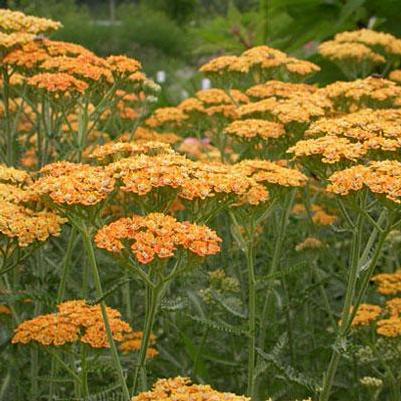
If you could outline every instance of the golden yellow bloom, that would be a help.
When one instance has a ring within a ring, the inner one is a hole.
[[[390,317],[392,318],[379,320],[377,323],[377,333],[381,336],[393,338],[391,337],[397,337],[401,335],[401,319],[397,317]]]
[[[247,59],[241,57],[233,56],[222,56],[211,60],[202,66],[200,69],[201,72],[211,74],[224,75],[228,73],[248,73],[250,66]]]
[[[401,83],[401,71],[399,68],[398,70],[394,70],[390,72],[389,77],[389,79],[398,83]]]
[[[164,108],[159,108],[155,110],[153,114],[144,122],[148,127],[153,128],[165,126],[170,126],[175,127],[181,123],[189,117],[184,114],[182,110],[177,107],[162,107]]]
[[[377,320],[382,313],[382,309],[380,306],[368,304],[361,304],[358,309],[351,324],[353,328],[354,327],[368,326],[373,322]]]
[[[49,92],[54,93],[82,93],[88,88],[88,84],[82,81],[77,79],[70,75],[65,73],[42,73],[33,76],[27,80],[28,85],[39,89],[43,89]]]
[[[385,58],[381,55],[373,51],[367,46],[363,44],[359,43],[351,43],[332,41],[328,41],[321,44],[318,48],[320,54],[325,57],[333,61],[341,61],[347,63],[353,62],[355,63],[359,63],[367,61],[373,64],[385,63]]]
[[[401,55],[401,40],[388,33],[381,32],[377,32],[373,30],[364,28],[366,29],[362,29],[354,31],[343,32],[336,34],[335,39],[336,42],[349,42],[362,43],[373,48],[380,47],[387,53],[398,56]]]
[[[391,317],[400,317],[401,313],[401,298],[394,298],[386,302],[386,307],[389,312]]]
[[[0,49],[4,47],[7,51],[15,47],[24,45],[25,44],[35,39],[35,35],[28,33],[12,33],[8,34],[6,33],[0,32]]]
[[[54,213],[44,211],[36,212],[30,209],[8,201],[0,200],[0,233],[8,237],[17,239],[19,247],[25,247],[36,241],[46,241],[49,236],[58,236],[60,233],[62,224],[67,221]]]
[[[109,56],[106,60],[110,67],[112,71],[122,75],[130,75],[138,72],[142,67],[141,63],[138,60],[124,56],[120,55],[121,56]]]
[[[235,121],[228,125],[224,130],[225,133],[242,139],[249,140],[257,137],[260,139],[279,138],[285,134],[285,130],[283,125],[279,123],[272,122],[264,120],[252,119],[248,119],[242,120]]]
[[[138,127],[134,134],[134,138],[136,142],[144,142],[142,141],[151,142],[159,142],[172,145],[177,143],[183,139],[181,137],[173,133],[165,132],[161,133],[141,127]],[[124,135],[120,137],[120,140],[124,140],[125,136]]]
[[[265,160],[244,160],[232,166],[233,170],[239,172],[253,179],[257,182],[272,186],[295,187],[299,187],[305,185],[308,179],[304,174],[297,170],[281,166],[279,163]]]
[[[378,286],[377,290],[380,294],[387,295],[396,295],[397,293],[401,293],[401,270],[394,273],[383,273],[373,276],[372,281]]]
[[[34,34],[44,33],[44,32],[56,30],[62,26],[61,23],[48,19],[25,15],[24,13],[16,11],[12,11],[8,9],[0,9],[0,29],[1,29],[7,32],[22,32]]]
[[[43,62],[40,66],[41,69],[58,73],[66,73],[72,76],[75,76],[83,80],[88,80],[93,82],[97,82],[101,80],[104,80],[108,82],[112,82],[112,76],[108,64],[102,59],[93,55],[82,54],[75,57],[69,57],[65,56],[53,57]]]
[[[110,172],[102,167],[95,167],[85,164],[77,164],[66,162],[57,162],[45,166],[41,171],[43,176],[32,184],[31,189],[35,194],[44,197],[48,196],[55,203],[61,205],[76,205],[89,206],[97,204],[105,199],[114,189],[115,181]]]
[[[338,81],[323,88],[318,91],[320,93],[336,102],[341,109],[348,109],[352,108],[356,110],[366,107],[377,107],[384,106],[388,108],[398,104],[401,94],[401,87],[394,82],[383,78],[369,77],[364,79],[360,79],[348,82]]]
[[[132,142],[110,142],[95,148],[89,155],[90,159],[95,159],[100,162],[110,162],[135,155],[144,154],[157,154],[172,153],[174,152],[169,144],[152,141],[150,142],[142,142],[138,143]],[[161,137],[164,134],[160,134]]]
[[[318,205],[313,204],[311,208],[312,216],[312,220],[314,224],[323,226],[332,225],[337,220],[337,216],[328,213],[319,205]]]
[[[296,245],[295,249],[298,253],[299,252],[307,250],[313,250],[322,248],[324,244],[323,245],[322,241],[317,238],[313,237],[307,237],[305,240],[300,243]]]
[[[205,106],[209,106],[226,104],[247,103],[249,102],[249,98],[245,94],[238,90],[233,89],[227,92],[220,89],[213,88],[211,89],[203,90],[199,91],[195,94],[196,98]]]
[[[87,344],[93,348],[108,348],[109,345],[100,305],[90,306],[86,304],[84,300],[77,300],[75,301],[68,301],[58,305],[58,312],[53,314],[41,315],[31,320],[27,320],[18,326],[12,339],[12,344],[27,344],[33,341],[45,346],[60,346],[65,344],[79,341]],[[132,328],[120,318],[121,314],[116,310],[106,306],[107,314],[114,340],[118,341],[122,341],[125,335],[132,332]]]
[[[132,401],[178,401],[178,400],[187,401],[250,401],[250,398],[242,396],[238,396],[232,393],[225,393],[214,390],[210,385],[200,385],[192,384],[189,378],[181,377],[175,377],[177,378],[163,379],[159,379],[154,385],[151,391],[141,393],[134,397],[133,397]]]
[[[157,257],[161,259],[169,258],[173,256],[178,247],[183,248],[202,257],[219,253],[221,240],[214,231],[205,226],[196,225],[185,222],[178,222],[175,218],[159,213],[152,213],[146,216],[135,215],[131,218],[122,218],[104,227],[98,231],[95,237],[95,242],[98,247],[114,253],[121,252],[125,247],[123,242],[130,241],[130,247],[135,256],[140,263],[145,264],[151,263]]]
[[[133,332],[126,334],[120,344],[119,348],[123,353],[136,352],[140,351],[143,336],[143,332]],[[155,358],[158,354],[158,350],[153,347],[148,347],[147,352],[147,358]],[[150,336],[150,340],[149,344],[153,346],[156,342],[156,336],[152,334]]]
[[[0,182],[10,183],[15,184],[23,184],[27,183],[31,180],[30,175],[26,171],[17,169],[3,165],[0,164]]]
[[[296,158],[315,156],[319,157],[323,163],[332,164],[337,163],[344,160],[355,161],[366,155],[367,150],[361,143],[357,142],[355,143],[346,138],[338,137],[334,135],[328,135],[315,139],[301,140],[287,150],[287,153],[293,153]]]
[[[271,80],[264,83],[253,86],[246,91],[246,93],[249,97],[257,99],[265,99],[270,97],[285,98],[289,98],[300,95],[304,94],[308,95],[317,92],[317,87],[308,84],[300,83],[294,83],[284,82],[275,80]]]
[[[331,109],[332,105],[330,100],[320,94],[313,94],[307,96],[301,95],[287,99],[277,99],[273,97],[261,100],[257,102],[247,104],[240,106],[238,110],[239,114],[242,118],[247,117],[265,116],[283,124],[298,123],[308,123],[320,117],[323,117]]]
[[[401,163],[393,160],[371,162],[368,166],[358,165],[335,173],[328,179],[331,183],[326,190],[341,195],[346,195],[353,191],[361,190],[365,187],[375,194],[383,195],[388,199],[396,203],[401,203]]]

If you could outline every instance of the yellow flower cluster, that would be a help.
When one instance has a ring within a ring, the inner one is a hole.
[[[169,144],[153,141],[147,142],[110,142],[97,147],[90,153],[89,157],[103,163],[114,161],[136,155],[143,154],[157,154],[174,153]]]
[[[366,304],[361,304],[358,309],[356,313],[352,322],[352,327],[356,327],[367,326],[376,321],[383,312],[381,307],[376,305]]]
[[[121,190],[143,196],[158,188],[169,188],[176,191],[180,198],[192,201],[196,199],[219,198],[215,201],[227,201],[232,198],[249,204],[256,205],[267,200],[268,194],[264,188],[253,179],[247,177],[241,170],[232,166],[192,161],[179,154],[170,153],[153,156],[142,155],[121,160],[109,165],[108,170],[114,173],[115,177],[123,184]]]
[[[269,139],[277,139],[285,134],[285,130],[283,125],[279,123],[273,122],[268,121],[260,119],[247,119],[243,120],[238,120],[233,122],[227,126],[224,130],[225,134],[231,135],[240,139],[249,140],[256,138],[266,140]]]
[[[364,79],[360,79],[348,82],[342,81],[338,81],[323,88],[317,92],[326,96],[334,102],[338,109],[349,111],[355,111],[362,108],[370,107],[374,108],[398,106],[401,98],[401,87],[389,80],[372,76]]]
[[[33,34],[38,34],[59,29],[62,26],[61,23],[48,19],[28,16],[21,12],[8,10],[9,9],[0,9],[0,29],[6,32],[21,32]]]
[[[123,353],[136,352],[140,350],[143,337],[143,332],[137,332],[133,331],[130,333],[125,334],[119,346],[119,348]],[[158,353],[157,349],[151,346],[147,350],[147,357],[152,358],[157,357]],[[149,344],[153,346],[156,342],[156,336],[151,333]]]
[[[359,29],[361,30],[343,32],[336,34],[335,41],[342,43],[361,43],[366,45],[374,49],[377,48],[381,48],[385,52],[395,56],[401,56],[401,40],[397,38],[390,34],[382,32],[377,32],[373,30],[364,28],[366,29]]]
[[[367,46],[361,43],[356,43],[340,42],[333,40],[322,43],[318,48],[320,54],[325,57],[333,61],[341,61],[347,63],[352,63],[350,62],[359,63],[368,61],[373,64],[378,64],[385,63],[385,58],[381,55],[376,53]]]
[[[310,209],[311,214],[313,223],[320,226],[327,226],[333,224],[337,220],[336,216],[327,212],[322,206],[317,204],[313,204]],[[307,208],[302,204],[298,203],[293,206],[292,213],[298,216],[307,216]]]
[[[63,73],[41,73],[30,77],[27,81],[28,85],[38,89],[42,89],[48,92],[58,94],[69,93],[67,94],[80,93],[86,92],[84,91],[88,89],[88,84],[85,82],[75,78],[69,74]]]
[[[133,398],[132,401],[182,401],[250,401],[250,398],[229,393],[220,392],[215,390],[210,385],[202,385],[192,384],[189,378],[181,377],[175,377],[177,378],[163,379],[159,379],[154,385],[151,391],[141,393]]]
[[[273,162],[265,160],[245,160],[235,164],[232,167],[234,171],[243,172],[241,173],[251,178],[257,182],[272,187],[278,186],[283,187],[300,187],[305,185],[308,179],[305,175],[298,170],[282,166],[277,162]]]
[[[316,65],[310,62],[290,57],[285,53],[267,46],[257,46],[245,51],[239,56],[223,56],[210,61],[201,67],[199,71],[212,75],[223,76],[231,73],[235,73],[243,75],[257,71],[264,73],[267,72],[270,77],[281,73],[303,77],[317,72],[321,69]]]
[[[42,197],[48,197],[55,203],[59,205],[76,205],[87,206],[94,205],[104,200],[114,189],[115,181],[109,171],[102,167],[95,167],[85,164],[62,162],[57,162],[46,166],[41,170],[42,176],[32,184],[31,188],[32,192]]]
[[[295,249],[298,253],[299,252],[307,250],[312,250],[319,249],[323,247],[323,245],[322,241],[317,238],[313,237],[307,237],[305,240],[300,243],[296,245]]]
[[[377,291],[381,294],[386,295],[394,295],[401,292],[401,271],[398,271],[394,273],[383,273],[373,276],[372,280],[378,287]]]
[[[246,90],[245,94],[252,98],[257,99],[265,99],[270,97],[283,98],[290,98],[296,96],[304,95],[308,95],[316,92],[318,87],[303,83],[296,83],[284,82],[275,80],[271,80],[264,83],[253,86]]]
[[[152,213],[146,216],[135,215],[130,218],[122,218],[104,227],[98,231],[95,237],[95,242],[98,247],[114,253],[120,253],[125,247],[124,242],[131,241],[130,248],[139,262],[143,264],[151,263],[156,257],[163,259],[173,257],[178,247],[185,249],[199,256],[203,257],[209,255],[213,255],[219,252],[221,240],[214,231],[205,226],[197,225],[186,222],[178,222],[175,218],[159,213]]]
[[[174,128],[180,125],[183,121],[187,119],[188,117],[182,110],[176,107],[165,107],[161,108],[157,108],[154,112],[145,122],[146,125],[151,128],[167,127]]]
[[[11,168],[0,165],[0,233],[5,236],[12,239],[16,239],[20,247],[25,247],[37,241],[46,241],[49,236],[59,236],[61,227],[65,220],[56,214],[45,210],[38,211],[23,205],[26,202],[36,200],[30,190],[31,177],[24,171]]]
[[[61,346],[68,343],[79,342],[87,344],[93,348],[108,348],[109,345],[100,305],[90,306],[83,300],[76,300],[74,301],[68,301],[58,305],[58,312],[53,314],[41,315],[33,319],[25,321],[18,326],[12,339],[12,344],[27,344],[31,342],[36,342],[44,346]],[[114,340],[119,341],[123,341],[125,335],[132,332],[132,328],[125,322],[121,318],[120,312],[107,306],[106,310]]]
[[[372,162],[368,165],[358,165],[336,172],[328,178],[331,184],[326,189],[330,192],[335,193],[343,196],[348,194],[352,191],[358,191],[366,187],[372,192],[379,195],[383,195],[388,199],[396,203],[401,203],[401,163],[394,160],[386,160],[382,161]]]
[[[296,158],[301,158],[313,156],[319,157],[323,163],[332,164],[337,163],[344,160],[355,161],[366,155],[367,149],[359,142],[354,143],[349,140],[350,139],[338,137],[334,135],[328,135],[315,139],[301,140],[287,150],[287,153],[293,153]]]
[[[317,94],[305,95],[305,94],[285,99],[286,98],[280,99],[273,97],[265,99],[252,103],[247,104],[239,107],[238,112],[241,117],[266,117],[272,119],[285,125],[292,123],[308,123],[318,118],[325,116],[332,108],[332,103],[330,100],[320,93],[315,93]]]
[[[138,127],[134,134],[134,140],[137,142],[159,142],[168,144],[173,145],[181,141],[182,139],[181,137],[173,133],[164,132],[161,134],[155,131],[150,130],[142,127]],[[129,135],[125,134],[120,137],[120,140],[123,140]]]

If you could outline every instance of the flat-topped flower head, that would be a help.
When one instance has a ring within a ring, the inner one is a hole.
[[[12,50],[17,47],[22,46],[34,40],[35,39],[35,35],[28,33],[6,33],[0,32],[0,50],[4,50],[8,51]]]
[[[113,56],[109,56],[106,60],[111,69],[115,74],[123,76],[134,74],[140,71],[142,67],[141,63],[138,60],[121,55],[115,56],[114,54]]]
[[[56,30],[62,26],[60,22],[54,21],[49,19],[30,16],[18,11],[14,11],[7,9],[0,9],[0,30],[7,32],[21,32],[33,34],[38,34]]]
[[[156,142],[168,144],[173,145],[181,141],[182,141],[182,137],[179,136],[171,132],[167,132],[159,133],[150,129],[142,127],[138,127],[135,132],[133,137],[136,143],[143,142]],[[122,135],[119,139],[123,141],[130,137],[130,134],[127,133]]]
[[[317,91],[332,100],[337,109],[344,111],[356,111],[360,109],[368,107],[377,109],[394,107],[399,105],[401,94],[401,87],[394,82],[386,79],[372,76],[364,79],[360,79],[348,82],[342,81],[338,81],[323,88]]]
[[[97,160],[98,162],[105,163],[114,161],[136,155],[144,154],[148,154],[152,155],[174,153],[173,149],[166,143],[154,141],[150,141],[148,142],[111,142],[98,146],[90,153],[89,158]]]
[[[66,73],[81,80],[88,81],[92,83],[100,81],[112,82],[113,80],[109,66],[106,61],[94,55],[86,54],[82,54],[75,57],[61,56],[57,57],[53,57],[45,61],[40,65],[40,69],[60,73]]]
[[[376,53],[367,46],[363,44],[359,43],[352,43],[332,41],[328,41],[321,44],[318,48],[320,54],[325,57],[335,62],[352,63],[357,63],[368,62],[372,64],[372,65],[385,63],[385,59],[381,54]]]
[[[329,177],[330,184],[327,188],[328,191],[342,196],[367,188],[373,193],[377,195],[383,196],[387,199],[397,204],[401,203],[401,163],[393,160],[380,161],[372,162],[367,165],[358,165],[335,173]]]
[[[393,273],[381,273],[376,275],[372,277],[372,281],[377,285],[377,292],[383,295],[395,295],[401,292],[401,269]]]
[[[249,72],[250,65],[246,59],[241,57],[235,56],[222,56],[213,59],[208,62],[200,67],[199,71],[208,74],[212,75],[223,76],[230,73],[240,73],[245,74]]]
[[[37,212],[16,203],[19,199],[7,200],[0,199],[0,233],[5,236],[11,239],[15,239],[20,247],[26,247],[35,242],[41,242],[45,241],[51,236],[57,236],[60,234],[62,225],[67,221],[53,212],[43,211]]]
[[[362,143],[357,142],[353,142],[346,138],[338,137],[334,135],[327,135],[316,139],[300,140],[293,146],[288,149],[287,152],[293,154],[297,158],[306,158],[313,157],[325,164],[333,164],[342,161],[349,161],[354,162],[360,159],[366,155],[367,150]]]
[[[139,331],[133,331],[133,332],[126,334],[120,344],[119,348],[122,353],[139,352],[141,347],[143,336],[143,332]],[[151,333],[149,341],[149,346],[147,350],[147,358],[154,358],[159,354],[156,348],[152,347],[156,344],[156,336]]]
[[[336,34],[335,41],[341,43],[347,42],[354,43],[361,43],[366,45],[374,49],[377,49],[394,56],[401,56],[401,40],[390,34],[389,33],[379,32],[369,29],[364,28],[359,30],[353,31],[347,31]]]
[[[33,319],[25,321],[16,328],[12,341],[13,344],[20,344],[24,345],[34,341],[44,346],[61,346],[68,343],[81,342],[87,344],[93,348],[108,348],[109,346],[106,330],[103,320],[101,309],[99,305],[91,306],[86,304],[84,300],[79,300],[75,301],[68,301],[58,305],[58,312],[53,314],[41,315]],[[121,318],[121,314],[116,310],[106,306],[106,311],[114,341],[122,341],[126,335],[132,332],[132,328],[125,322]]]
[[[165,128],[167,127],[174,128],[181,125],[188,117],[180,108],[176,107],[164,107],[162,108],[157,108],[154,112],[145,122],[146,125],[151,128]]]
[[[227,92],[220,89],[213,88],[209,89],[203,90],[196,92],[195,97],[206,107],[216,105],[228,104],[239,103],[249,103],[249,98],[245,94],[238,90],[233,89]]]
[[[312,123],[305,132],[305,136],[317,136],[332,135],[348,137],[360,141],[364,141],[368,139],[380,136],[388,138],[401,138],[401,109],[362,109],[356,112],[343,115],[338,117],[322,118]]]
[[[119,253],[124,249],[127,242],[130,244],[130,249],[140,264],[148,264],[154,261],[156,257],[159,259],[171,258],[178,249],[185,249],[198,256],[203,257],[216,254],[220,252],[220,244],[222,241],[214,231],[205,226],[201,225],[192,224],[188,222],[180,222],[170,216],[159,213],[152,213],[146,216],[135,215],[130,218],[122,218],[104,227],[98,231],[95,237],[95,242],[98,247],[113,253]]]
[[[368,326],[378,319],[383,312],[381,307],[377,305],[367,304],[361,304],[358,309],[351,323],[352,327],[357,328],[365,326]]]
[[[245,160],[233,165],[233,169],[241,172],[245,175],[255,180],[256,182],[261,183],[270,187],[300,187],[305,185],[308,180],[306,176],[296,169],[285,167],[275,162],[264,160],[259,160]]]
[[[32,87],[37,89],[41,89],[52,94],[61,95],[67,95],[80,93],[81,94],[85,92],[88,88],[88,84],[66,73],[41,73],[31,77],[27,80],[27,84]]]
[[[132,401],[176,401],[180,400],[185,401],[189,400],[194,401],[251,401],[250,398],[243,396],[239,396],[232,393],[219,392],[208,385],[202,385],[192,384],[189,378],[181,377],[175,377],[177,378],[163,379],[159,379],[154,385],[151,391],[143,392],[132,398]]]
[[[105,200],[110,193],[114,190],[115,181],[110,172],[102,167],[94,167],[86,164],[63,162],[58,162],[47,165],[41,171],[43,175],[32,184],[31,189],[34,193],[41,197],[48,198],[57,205],[66,207],[70,205],[85,206],[95,205]]]
[[[391,338],[398,337],[401,335],[401,319],[398,317],[389,317],[391,318],[378,320],[377,323],[377,333],[382,336],[385,337]]]
[[[224,130],[225,133],[229,135],[238,139],[246,140],[257,139],[261,140],[276,139],[281,137],[285,134],[285,130],[283,125],[279,123],[264,120],[260,119],[246,119],[244,120],[238,120],[233,122],[227,126]]]
[[[8,167],[4,165],[0,164],[0,182],[13,184],[16,185],[22,185],[27,183],[31,181],[31,178],[29,173],[23,170],[17,169],[12,167]]]
[[[332,104],[330,100],[324,96],[317,94],[295,96],[287,99],[278,99],[274,97],[264,99],[256,102],[243,105],[239,107],[238,112],[241,118],[260,117],[267,118],[285,125],[293,123],[306,124],[326,115],[327,112],[331,110]]]
[[[256,99],[265,99],[270,97],[283,98],[289,98],[305,94],[305,95],[314,93],[317,91],[317,87],[308,84],[302,83],[294,83],[284,82],[275,80],[271,80],[264,83],[253,86],[246,90],[246,94],[250,97]]]
[[[177,196],[190,202],[208,200],[212,202],[226,202],[230,203],[235,201],[249,203],[256,205],[267,200],[268,194],[266,190],[254,180],[247,177],[239,170],[223,164],[214,164],[203,162],[196,162],[178,154],[172,153],[153,156],[142,155],[121,160],[109,165],[109,170],[113,172],[115,176],[122,185],[120,189],[124,192],[131,193],[141,196],[156,194],[163,189],[171,190]]]

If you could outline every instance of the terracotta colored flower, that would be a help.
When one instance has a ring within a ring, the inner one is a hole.
[[[34,87],[38,89],[42,89],[48,92],[57,94],[74,93],[83,93],[88,88],[88,84],[83,81],[79,80],[68,74],[64,73],[42,73],[33,76],[27,80],[28,85]]]
[[[61,346],[68,343],[79,342],[85,343],[94,348],[108,348],[109,345],[101,310],[99,305],[91,306],[87,305],[82,299],[77,301],[68,301],[58,305],[58,312],[53,314],[41,315],[31,320],[27,320],[18,326],[12,339],[12,344],[27,344],[31,342],[36,342],[44,346]],[[125,322],[121,319],[121,315],[117,310],[107,307],[106,308],[111,330],[114,340],[121,341],[124,339],[125,335],[132,332],[132,328]]]
[[[378,318],[382,313],[382,309],[380,306],[368,304],[361,304],[358,309],[352,322],[352,326],[355,327],[367,326],[378,319]]]
[[[204,401],[208,400],[213,401],[250,401],[250,398],[242,396],[238,396],[232,393],[225,393],[214,390],[210,385],[200,385],[192,384],[189,378],[179,377],[168,379],[159,379],[154,385],[151,391],[141,393],[133,398],[133,401],[170,401],[179,400]]]
[[[114,253],[119,253],[125,248],[124,244],[128,241],[131,250],[139,262],[143,264],[151,263],[156,257],[160,259],[171,258],[177,249],[182,248],[202,257],[219,253],[221,240],[214,231],[206,227],[188,223],[189,222],[178,222],[175,218],[159,213],[153,213],[146,216],[141,216],[135,215],[131,218],[122,218],[106,226],[99,230],[95,237],[95,242],[98,247]]]

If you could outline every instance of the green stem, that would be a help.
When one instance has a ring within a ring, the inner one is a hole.
[[[128,388],[125,380],[116,345],[115,344],[109,321],[105,302],[101,301],[100,303],[103,320],[104,322],[108,340],[110,346],[111,354],[115,370],[116,370],[123,393],[123,401],[129,401],[130,399]],[[97,264],[91,236],[88,231],[85,229],[81,232],[83,239],[84,245],[93,274],[97,296],[98,297],[103,297],[103,292],[98,268]]]
[[[343,308],[341,316],[341,321],[329,364],[323,380],[323,387],[318,401],[328,401],[329,399],[335,376],[339,363],[341,355],[341,348],[344,344],[349,330],[349,324],[352,313],[351,309],[355,294],[358,275],[359,261],[363,223],[362,214],[359,214],[354,228],[353,233],[351,252],[351,263]]]
[[[247,381],[247,395],[252,398],[254,397],[255,387],[255,378],[254,371],[255,373],[256,350],[256,280],[254,266],[253,237],[254,230],[252,226],[252,233],[251,233],[247,249],[247,260],[248,282],[248,354]]]
[[[142,382],[142,387],[146,387],[147,374],[146,373],[146,359],[148,347],[149,347],[151,334],[155,319],[158,307],[160,294],[163,293],[164,286],[165,285],[161,284],[153,288],[148,286],[146,289],[146,302],[147,308],[146,312],[144,329],[138,361],[134,374],[132,391],[131,394],[133,396],[137,393],[138,387],[138,382],[139,376],[141,376]]]
[[[287,194],[279,223],[278,231],[274,248],[273,253],[272,259],[269,270],[268,274],[273,275],[278,270],[286,231],[288,225],[289,219],[295,198],[296,193],[296,189],[294,189],[288,194]],[[263,350],[266,335],[267,323],[266,317],[270,304],[270,299],[272,291],[273,284],[273,280],[271,280],[266,290],[266,294],[263,308],[260,332],[258,344]]]

